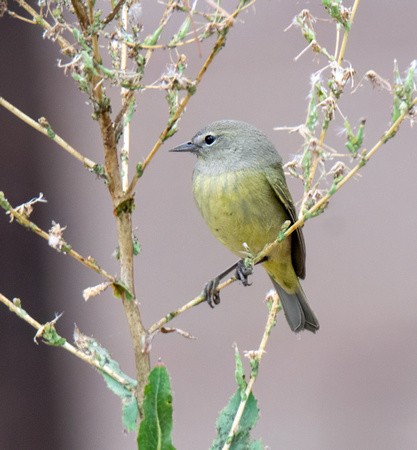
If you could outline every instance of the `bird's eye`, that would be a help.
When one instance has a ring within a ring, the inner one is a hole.
[[[214,136],[209,134],[210,135],[205,136],[205,139],[204,140],[206,144],[210,146],[211,145],[214,143],[215,139],[215,137]]]

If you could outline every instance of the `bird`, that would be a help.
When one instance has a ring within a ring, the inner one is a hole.
[[[283,225],[287,221],[294,223],[297,219],[296,210],[286,182],[281,158],[273,144],[263,132],[248,123],[235,120],[220,120],[209,124],[196,133],[192,139],[172,149],[171,152],[187,152],[197,155],[197,160],[193,173],[192,181],[193,193],[196,204],[204,220],[215,237],[232,252],[241,258],[246,247],[255,256],[264,249],[266,245],[276,240]],[[302,231],[300,227],[283,240],[260,262],[270,277],[278,295],[289,326],[295,333],[305,330],[315,333],[319,328],[319,323],[307,300],[299,280],[305,278],[306,271],[305,266],[306,251]],[[228,273],[229,269],[207,285],[204,292],[211,307],[213,301],[219,304],[220,298],[217,289],[219,278]],[[235,265],[237,277],[247,286],[247,276],[250,272],[242,261]]]

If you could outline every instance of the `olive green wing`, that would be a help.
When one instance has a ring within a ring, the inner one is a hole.
[[[293,223],[297,221],[297,216],[291,195],[286,184],[285,177],[281,163],[277,162],[269,167],[265,172],[266,177],[273,190],[282,204],[284,206],[288,213],[292,222]],[[299,278],[304,279],[305,277],[305,261],[306,253],[304,240],[301,228],[299,227],[291,234],[292,244],[291,248],[293,265],[296,273]]]

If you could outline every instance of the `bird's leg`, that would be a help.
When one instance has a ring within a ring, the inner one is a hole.
[[[237,280],[241,281],[244,286],[252,284],[248,282],[248,276],[253,273],[253,265],[246,266],[244,259],[241,259],[235,263],[213,279],[207,282],[203,290],[203,294],[206,300],[210,307],[214,308],[214,305],[220,304],[220,293],[217,289],[220,282],[224,277],[234,270],[235,270],[235,276]]]
[[[222,279],[237,267],[238,261],[231,266],[213,279],[209,280],[205,285],[203,290],[203,294],[207,302],[211,308],[220,303],[220,294],[217,289],[219,284]]]

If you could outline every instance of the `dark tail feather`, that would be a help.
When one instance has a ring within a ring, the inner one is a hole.
[[[296,293],[292,294],[287,293],[286,291],[271,278],[272,281],[277,292],[288,323],[292,331],[297,333],[305,329],[314,333],[319,329],[319,323],[313,311],[307,302],[306,297],[300,285]]]

